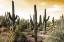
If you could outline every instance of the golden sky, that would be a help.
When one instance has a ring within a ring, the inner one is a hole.
[[[53,18],[51,17],[55,17],[55,19],[58,19],[63,13],[64,15],[64,0],[14,0],[15,6],[15,14],[19,15],[21,18],[30,19],[30,15],[33,15],[34,13],[34,4],[36,4],[37,8],[38,19],[39,21],[39,15],[42,15],[43,18],[44,12],[45,7],[47,10],[47,17],[49,15],[50,16],[50,20]],[[0,15],[5,15],[5,11],[6,12],[8,11],[12,13],[12,0],[0,0]]]

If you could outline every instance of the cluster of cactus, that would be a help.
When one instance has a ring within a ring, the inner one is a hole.
[[[8,12],[9,18],[12,22],[13,30],[15,30],[16,26],[16,24],[19,25],[20,17],[19,19],[17,14],[15,17],[14,8],[14,1],[12,0],[12,16],[9,11],[9,14]],[[17,21],[16,22],[16,20],[17,20]]]
[[[14,1],[12,1],[12,17],[10,13],[9,12],[9,17],[12,21],[13,23],[13,27],[15,25],[15,21],[17,18],[17,14],[15,17],[14,8]]]
[[[15,26],[15,22],[18,26],[19,24],[20,19],[18,15],[15,16],[14,9],[14,1],[12,0],[12,17],[10,13],[11,12],[7,12],[7,15],[5,11],[5,19],[7,27],[14,26]],[[16,20],[17,20],[17,21],[16,22]]]
[[[8,11],[6,15],[6,11],[5,13],[5,17],[6,25],[8,28],[12,25],[12,23],[9,17],[9,13]]]
[[[30,21],[31,25],[30,25],[33,29],[34,27],[34,30],[35,42],[37,42],[37,32],[38,28],[40,25],[41,23],[42,25],[41,16],[40,14],[40,20],[38,24],[37,21],[37,12],[36,5],[34,5],[34,10],[33,21],[30,15]]]
[[[46,34],[46,29],[47,21],[48,21],[50,16],[48,16],[47,20],[46,17],[46,10],[45,8],[45,13],[43,18],[44,30],[44,34]]]
[[[30,14],[30,29],[31,27],[33,31],[34,27],[34,19],[35,21],[34,17],[35,17],[33,14],[33,21]],[[37,23],[37,27],[39,27],[42,23],[42,18],[40,14],[39,19],[39,23]]]
[[[32,29],[34,29],[35,41],[36,42],[37,42],[37,32],[38,28],[42,23],[42,19],[41,14],[39,18],[39,23],[37,23],[37,12],[36,5],[34,5],[34,10],[33,21],[30,15],[30,21]]]
[[[54,28],[54,16],[52,19],[53,26]]]

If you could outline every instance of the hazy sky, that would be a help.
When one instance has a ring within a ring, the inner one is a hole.
[[[60,17],[63,13],[64,15],[64,0],[14,0],[15,6],[15,14],[19,15],[21,18],[30,19],[30,14],[32,16],[34,13],[34,4],[36,4],[37,8],[38,19],[39,19],[39,15],[43,15],[42,16],[43,19],[44,11],[45,7],[47,10],[47,17],[49,15],[50,16],[50,20],[53,18],[51,17],[55,17],[55,19],[61,18]],[[12,13],[12,0],[0,0],[0,15],[5,15],[5,11],[6,13],[7,11]]]

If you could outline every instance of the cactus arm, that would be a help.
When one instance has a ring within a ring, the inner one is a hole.
[[[17,19],[17,15],[16,14],[15,21]]]
[[[44,22],[44,15],[43,17],[43,24]]]
[[[42,21],[41,14],[39,20],[40,18],[39,23],[37,26],[38,28],[42,23]]]
[[[54,16],[52,19],[53,26],[54,28]]]
[[[40,22],[37,26],[38,28],[40,26]]]
[[[19,25],[20,18],[21,17],[17,16],[17,25]]]
[[[48,21],[50,17],[51,16],[47,16],[49,17],[45,20]]]
[[[33,27],[34,27],[34,25],[31,17],[30,22]]]
[[[12,20],[12,18],[10,12],[7,14],[9,14],[9,18]]]

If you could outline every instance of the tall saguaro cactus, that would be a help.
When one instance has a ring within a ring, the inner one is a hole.
[[[33,21],[30,15],[30,19],[31,27],[35,28],[34,29],[34,32],[35,42],[37,42],[37,27],[38,29],[37,20],[37,14],[36,5],[34,5],[34,10]]]
[[[13,23],[13,27],[15,25],[15,21],[17,18],[17,14],[15,18],[14,7],[14,1],[12,0],[12,17],[9,11],[9,17],[12,21]]]
[[[37,12],[36,5],[34,5],[34,28],[35,38],[35,42],[37,42]]]
[[[44,26],[44,34],[46,34],[46,29],[47,21],[48,21],[50,16],[48,16],[47,20],[46,17],[46,10],[45,8],[45,12],[43,20]]]
[[[54,16],[52,19],[53,26],[54,28]]]

